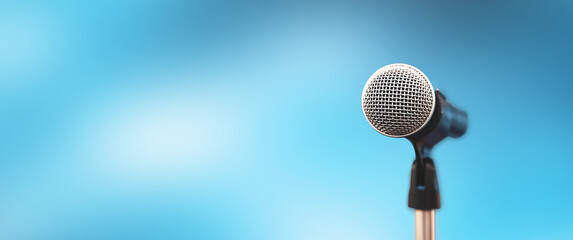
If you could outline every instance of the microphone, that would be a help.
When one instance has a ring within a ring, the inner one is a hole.
[[[362,110],[367,120],[375,130],[384,135],[396,138],[406,138],[413,144],[416,157],[412,165],[410,187],[408,198],[408,206],[415,209],[416,235],[417,240],[435,239],[435,223],[434,210],[441,207],[435,164],[430,157],[431,149],[439,142],[448,137],[458,138],[466,133],[468,122],[468,116],[466,112],[453,106],[439,90],[434,91],[431,83],[424,73],[411,65],[398,63],[385,66],[376,71],[368,80],[363,90],[362,97]]]
[[[428,157],[433,146],[448,136],[456,138],[461,136],[466,132],[468,118],[466,112],[453,106],[439,90],[434,91],[431,83],[424,73],[418,69],[408,64],[391,64],[381,68],[370,77],[364,88],[362,96],[362,107],[364,115],[370,124],[375,130],[384,135],[397,138],[402,137],[409,139],[415,145],[417,153],[424,157]]]

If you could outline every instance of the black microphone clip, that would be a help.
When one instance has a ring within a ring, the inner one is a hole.
[[[430,156],[431,151],[434,146],[448,136],[456,138],[461,136],[466,132],[467,128],[468,117],[466,112],[455,107],[450,103],[448,103],[445,96],[438,90],[435,91],[436,103],[434,111],[429,121],[425,127],[413,135],[406,137],[413,145],[415,150],[416,156],[412,166],[410,188],[409,193],[408,206],[417,209],[436,209],[440,208],[440,197],[436,171],[434,163]]]

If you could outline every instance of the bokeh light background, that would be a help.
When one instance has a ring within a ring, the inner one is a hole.
[[[420,68],[453,103],[468,111],[470,118],[469,132],[459,140],[447,140],[434,150],[444,205],[437,214],[438,239],[573,239],[571,170],[573,166],[570,143],[573,130],[571,67],[573,60],[573,5],[568,1],[288,1],[141,1],[1,1],[0,6],[0,239],[175,239],[324,240],[413,239],[413,211],[406,206],[412,150],[407,140],[384,137],[371,128],[361,112],[360,99],[363,87],[370,74],[388,63],[405,62]]]

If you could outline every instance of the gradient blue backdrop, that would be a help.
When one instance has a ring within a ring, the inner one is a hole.
[[[443,207],[437,214],[438,239],[573,239],[573,229],[571,136],[573,132],[571,65],[573,61],[573,4],[567,1],[291,1],[142,1],[1,1],[0,6],[0,240],[55,239],[338,240],[413,239],[413,211],[405,206],[413,151],[406,140],[384,137],[371,128],[362,114],[360,100],[363,86],[370,75],[385,64],[401,62],[417,66],[457,105],[469,112],[470,124],[467,134],[459,140],[447,140],[434,151],[442,191]]]

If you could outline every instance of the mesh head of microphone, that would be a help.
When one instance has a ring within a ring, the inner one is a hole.
[[[391,137],[405,137],[415,133],[426,125],[429,121],[435,108],[436,98],[433,88],[430,82],[423,72],[414,67],[407,64],[391,64],[381,68],[372,75],[367,82],[364,88],[362,96],[362,106],[364,114],[372,127],[382,134]]]

